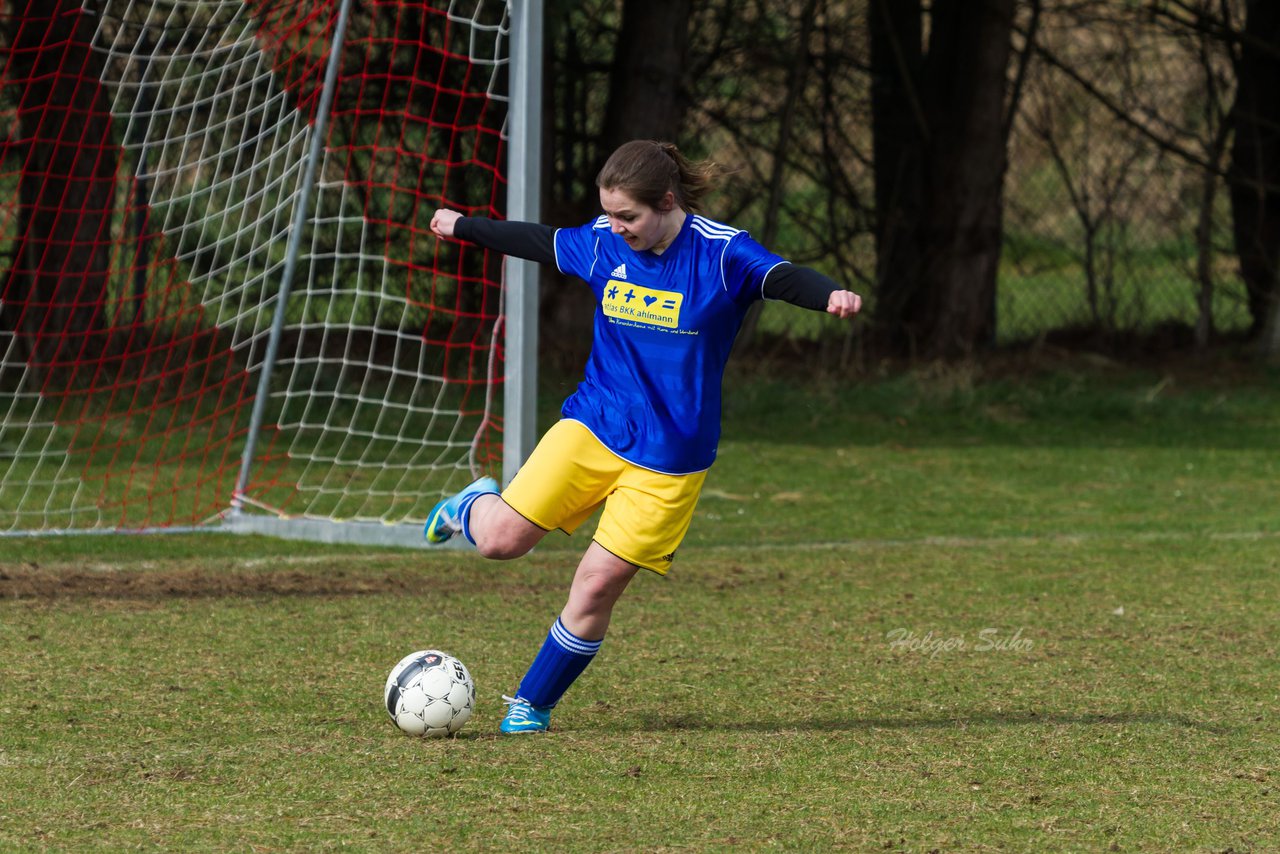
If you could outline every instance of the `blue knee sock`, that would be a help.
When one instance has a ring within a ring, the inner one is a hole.
[[[567,630],[558,617],[530,668],[520,683],[519,696],[534,706],[541,708],[549,708],[555,706],[569,687],[585,669],[599,651],[602,640],[589,641],[577,637]]]
[[[484,495],[497,494],[492,492],[477,492],[465,497],[459,506],[458,513],[458,517],[460,521],[461,532],[466,540],[472,545],[477,545],[470,529],[469,518],[472,507],[476,500]]]

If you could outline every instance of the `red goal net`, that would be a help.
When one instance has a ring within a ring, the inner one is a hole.
[[[501,258],[431,236],[428,224],[437,206],[490,216],[502,215],[509,21],[506,3],[360,2],[351,7],[327,116],[318,113],[340,10],[337,0],[245,0],[241,2],[10,0],[0,5],[0,497],[0,532],[191,527],[219,521],[235,504],[262,518],[397,524],[419,522],[439,496],[499,463],[501,421],[494,392],[501,370]],[[290,253],[295,252],[291,293],[280,299]],[[305,164],[322,124],[312,182]]]

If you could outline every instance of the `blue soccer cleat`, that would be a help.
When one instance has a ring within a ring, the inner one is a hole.
[[[508,711],[500,726],[500,731],[505,734],[518,734],[544,732],[548,730],[551,712],[550,708],[541,709],[532,705],[520,697],[512,698],[504,695],[503,699],[508,705]]]
[[[446,542],[455,534],[462,530],[462,516],[474,499],[484,494],[500,494],[499,484],[494,478],[486,476],[478,479],[453,496],[437,503],[432,510],[424,527],[424,536],[429,543],[438,544]]]

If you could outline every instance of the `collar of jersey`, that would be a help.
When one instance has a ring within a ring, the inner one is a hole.
[[[692,225],[693,214],[686,212],[685,218],[679,231],[675,237],[662,253],[655,253],[651,250],[646,250],[635,253],[639,256],[655,262],[661,263],[670,255],[685,238]]]

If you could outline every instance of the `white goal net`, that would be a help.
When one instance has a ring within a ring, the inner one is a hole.
[[[11,0],[5,8],[0,153],[0,393],[0,532],[189,529],[211,525],[339,539],[416,540],[430,506],[483,471],[502,474],[502,258],[432,236],[428,224],[437,206],[502,217],[505,208],[510,17],[506,2],[363,1],[343,10],[338,0],[102,0]]]

